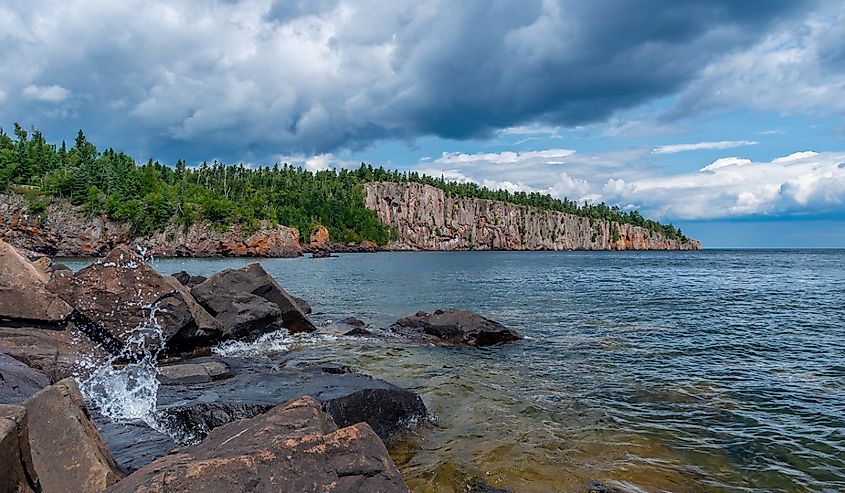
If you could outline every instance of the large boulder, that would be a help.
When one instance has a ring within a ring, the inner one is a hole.
[[[60,331],[27,327],[0,327],[0,351],[47,375],[51,383],[70,376],[84,376],[107,359],[108,355],[105,350],[93,342],[72,324],[66,330]]]
[[[311,231],[310,238],[310,247],[313,249],[328,249],[330,240],[329,230],[323,226],[318,226]]]
[[[47,285],[48,289],[72,305],[80,315],[76,322],[93,338],[113,352],[121,352],[125,343],[137,335],[138,330],[149,330],[152,318],[161,329],[163,342],[174,351],[189,350],[197,346],[210,344],[218,340],[222,332],[220,323],[210,316],[200,313],[204,310],[194,302],[186,288],[173,278],[162,276],[146,263],[140,255],[125,245],[120,245],[104,257],[75,273],[64,271],[55,272]]]
[[[0,352],[0,404],[16,404],[25,400],[49,384],[49,379],[46,374],[35,369],[29,367],[8,355]]]
[[[383,444],[369,426],[364,423],[338,430],[332,419],[321,411],[319,403],[310,397],[303,397],[282,404],[257,417],[232,422],[216,429],[202,442],[162,458],[135,472],[111,488],[111,493],[144,491],[148,493],[177,491],[210,492],[225,490],[232,493],[289,491],[294,492],[408,492],[407,488]]]
[[[49,279],[49,274],[40,270],[6,242],[0,240],[0,323],[44,326],[52,328],[63,328],[74,309],[60,298],[46,289],[46,285]]]
[[[419,312],[412,316],[403,318],[394,323],[390,329],[399,334],[444,345],[456,345],[487,346],[515,341],[523,338],[519,334],[499,323],[472,311],[449,308],[444,310],[437,310],[433,313]]]
[[[316,331],[316,328],[305,315],[294,297],[285,291],[263,268],[259,263],[254,263],[239,269],[227,269],[217,273],[201,284],[194,287],[191,292],[198,302],[214,313],[219,313],[218,307],[224,306],[226,300],[240,293],[246,293],[261,297],[275,304],[280,309],[283,326],[291,333]]]
[[[69,491],[101,492],[122,478],[123,474],[108,451],[90,418],[85,402],[74,380],[68,378],[42,390],[24,402],[29,420],[29,441],[34,467],[45,493]]]
[[[22,406],[0,404],[0,493],[38,493],[42,491],[38,476],[33,466],[29,443],[29,429],[26,409]]]

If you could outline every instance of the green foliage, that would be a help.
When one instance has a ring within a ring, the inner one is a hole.
[[[104,214],[113,220],[131,222],[133,234],[144,235],[161,230],[170,220],[186,226],[200,220],[209,220],[222,232],[237,223],[246,233],[254,232],[262,221],[297,228],[303,241],[316,225],[327,226],[333,241],[344,242],[370,240],[382,245],[399,234],[381,222],[375,212],[365,207],[364,183],[375,181],[410,182],[427,184],[442,189],[448,196],[499,200],[523,206],[565,212],[595,219],[602,219],[642,226],[671,238],[686,239],[677,228],[645,219],[636,211],[625,212],[605,204],[582,204],[537,193],[494,191],[473,183],[456,183],[411,172],[390,171],[364,164],[354,170],[329,170],[312,172],[285,164],[252,168],[242,165],[225,165],[216,161],[192,167],[180,159],[173,167],[151,160],[141,164],[126,154],[109,148],[101,152],[79,130],[72,148],[48,144],[38,129],[27,131],[15,123],[13,137],[0,130],[0,191],[13,187],[33,189],[46,198],[63,197],[83,206],[91,214]]]

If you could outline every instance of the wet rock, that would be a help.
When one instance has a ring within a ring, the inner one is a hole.
[[[38,493],[42,491],[38,476],[34,468],[29,445],[29,428],[26,410],[23,406],[0,404],[0,493]]]
[[[319,248],[317,249],[312,249],[312,258],[316,259],[325,258],[336,257],[328,250],[320,248]]]
[[[237,358],[210,358],[205,361],[222,361],[232,368],[233,377],[215,382],[163,387],[159,389],[158,406],[161,412],[182,419],[180,426],[192,435],[200,437],[224,421],[225,414],[243,417],[245,412],[258,412],[300,395],[310,395],[318,399],[337,422],[343,426],[366,421],[382,439],[389,440],[396,434],[413,427],[419,422],[427,419],[427,411],[422,400],[417,394],[384,381],[364,375],[348,372],[342,366],[325,371],[326,365],[304,368],[289,368],[277,369],[266,362]]]
[[[40,270],[10,245],[0,239],[0,323],[8,325],[32,325],[59,329],[63,328],[74,309],[58,296],[47,290],[46,285],[49,279],[49,274]]]
[[[362,328],[367,326],[366,322],[363,321],[354,317],[348,317],[338,321],[337,324],[344,325],[357,328]]]
[[[280,405],[257,417],[232,422],[215,429],[202,443],[182,449],[135,472],[108,490],[113,493],[144,491],[150,493],[176,491],[219,491],[222,483],[230,493],[291,491],[304,492],[404,492],[408,490],[381,442],[369,426],[360,424],[338,430],[330,417],[321,412],[318,402],[307,396]]]
[[[27,327],[0,327],[0,350],[19,361],[46,374],[52,383],[67,377],[77,375],[86,376],[91,369],[107,359],[106,351],[93,342],[71,323],[66,330],[60,331]]]
[[[225,378],[229,373],[229,369],[227,365],[222,362],[211,361],[203,363],[193,363],[163,366],[159,370],[159,381],[164,385],[179,385],[211,382],[215,379]]]
[[[195,298],[206,308],[219,313],[212,305],[219,307],[224,299],[240,293],[246,293],[259,296],[277,305],[280,311],[284,327],[292,333],[316,331],[316,328],[304,314],[294,298],[289,294],[256,262],[240,269],[227,269],[211,276],[206,282],[194,287],[191,291]]]
[[[116,423],[94,411],[91,416],[103,440],[114,459],[121,469],[130,473],[146,465],[180,447],[171,437],[153,429],[141,420],[126,422]]]
[[[593,481],[587,486],[586,491],[588,493],[623,493],[622,489],[612,486],[608,486],[603,484],[599,482]]]
[[[180,284],[189,288],[189,289],[206,281],[208,277],[202,276],[195,276],[190,274],[183,270],[170,276],[174,277]]]
[[[433,313],[419,312],[412,316],[401,319],[394,323],[389,329],[402,335],[414,338],[419,338],[440,344],[457,345],[486,346],[510,342],[522,339],[521,335],[497,322],[489,319],[471,311],[450,308],[443,310],[437,310]]]
[[[296,304],[299,308],[304,314],[312,314],[312,308],[309,303],[305,300],[297,296],[291,295]]]
[[[140,326],[149,324],[152,307],[156,307],[155,320],[161,328],[167,346],[177,351],[188,350],[199,345],[205,345],[221,336],[221,326],[210,316],[196,316],[202,310],[183,287],[172,278],[159,275],[153,268],[146,264],[141,256],[125,245],[120,245],[111,251],[108,255],[75,273],[64,271],[56,272],[47,285],[48,289],[72,305],[81,317],[75,321],[89,336],[112,352],[119,353],[130,336]]]
[[[85,403],[73,379],[68,378],[42,390],[24,402],[29,420],[29,439],[34,468],[45,492],[74,491],[94,492],[103,491],[124,476],[104,444],[90,417]]]
[[[371,337],[375,334],[371,331],[361,327],[356,327],[342,334],[345,336],[356,337]]]
[[[4,353],[0,353],[0,404],[16,404],[23,401],[51,383],[46,374],[35,369],[28,367],[19,361]]]

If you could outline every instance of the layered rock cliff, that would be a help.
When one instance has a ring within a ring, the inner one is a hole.
[[[116,245],[126,243],[145,250],[148,255],[167,257],[180,256],[212,257],[219,256],[295,257],[302,255],[298,230],[282,226],[273,226],[263,221],[257,231],[247,234],[237,225],[222,231],[207,222],[199,222],[188,226],[172,224],[153,235],[133,238],[129,233],[129,224],[114,222],[102,216],[91,217],[65,200],[56,200],[37,216],[27,210],[23,196],[0,194],[0,238],[31,255],[40,254],[53,256],[103,255]]]
[[[702,248],[700,242],[693,240],[683,242],[641,227],[602,220],[596,220],[550,210],[543,210],[504,202],[480,199],[449,197],[441,190],[432,186],[413,183],[374,182],[365,184],[367,207],[376,211],[381,220],[391,227],[396,238],[387,245],[387,249],[400,250],[698,250]],[[614,241],[614,228],[618,228],[618,240]]]

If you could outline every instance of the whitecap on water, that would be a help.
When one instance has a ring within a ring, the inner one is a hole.
[[[288,352],[298,349],[318,346],[337,341],[339,336],[328,334],[301,333],[291,334],[285,328],[262,335],[252,342],[238,341],[227,341],[213,348],[213,352],[222,356],[251,357]]]

